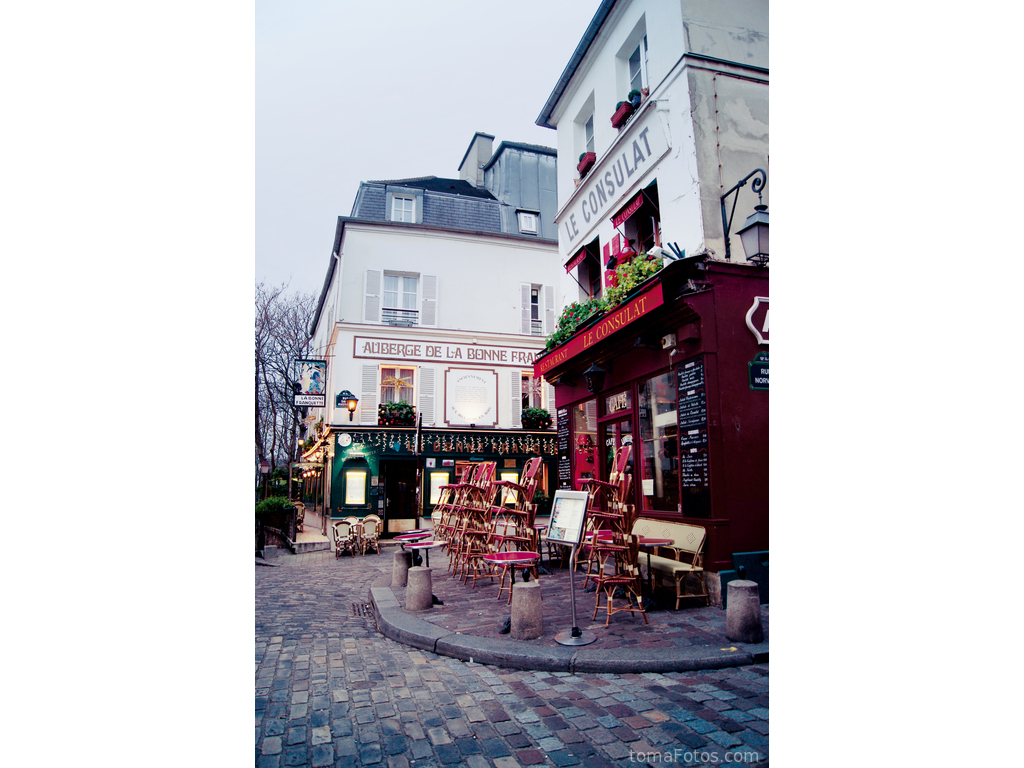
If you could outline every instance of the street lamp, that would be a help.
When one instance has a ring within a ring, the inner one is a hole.
[[[358,398],[352,393],[346,389],[339,393],[336,397],[336,407],[340,408],[344,405],[347,409],[349,413],[349,418],[352,422],[354,412],[358,403]]]
[[[754,242],[748,247],[746,237],[743,238],[743,244],[749,260],[759,264],[767,263],[768,225],[767,207],[761,204],[761,191],[768,181],[764,169],[755,169],[736,185],[720,197],[721,211],[725,244],[725,260],[730,260],[731,253],[729,235],[738,197],[738,192],[751,178],[759,174],[759,178],[755,178],[751,185],[752,190],[759,195],[759,204],[755,208],[755,214],[748,218],[743,229],[738,233],[742,236],[753,225],[756,236],[759,240],[763,229],[763,252],[758,248],[754,248]],[[726,198],[735,192],[730,215],[726,215]],[[763,261],[758,260],[763,254]]]
[[[742,244],[748,261],[761,266],[767,265],[769,258],[769,221],[767,206],[759,203],[755,208],[755,212],[748,217],[743,227],[737,233],[741,238]]]
[[[594,362],[583,374],[584,381],[589,392],[596,393],[600,391],[603,387],[606,375],[609,370]]]

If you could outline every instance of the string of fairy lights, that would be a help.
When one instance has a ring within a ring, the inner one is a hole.
[[[539,437],[529,434],[525,436],[510,436],[468,435],[456,433],[432,433],[420,435],[419,453],[448,454],[452,453],[469,454],[540,454],[557,455],[556,437]],[[415,434],[406,431],[392,432],[384,430],[368,432],[350,431],[353,445],[372,446],[380,451],[415,452]]]

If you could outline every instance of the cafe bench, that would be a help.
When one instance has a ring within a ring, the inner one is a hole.
[[[702,526],[644,518],[635,520],[631,533],[648,537],[672,539],[673,543],[668,546],[657,546],[650,555],[650,570],[659,577],[671,577],[675,585],[676,597],[676,611],[683,596],[702,596],[707,600],[708,596],[701,559],[707,531]],[[684,594],[684,583],[687,576],[695,575],[702,591],[689,595]]]

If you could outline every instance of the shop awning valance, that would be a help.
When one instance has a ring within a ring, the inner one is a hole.
[[[587,254],[586,248],[584,247],[579,250],[565,265],[566,272],[569,273],[584,260]]]

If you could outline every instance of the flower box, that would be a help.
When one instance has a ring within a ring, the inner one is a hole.
[[[582,158],[578,164],[577,168],[581,178],[583,178],[590,169],[596,163],[596,153],[592,152],[587,152],[583,154]]]
[[[621,128],[627,121],[634,111],[633,105],[629,102],[622,102],[620,104],[611,118],[612,126],[617,129]]]

